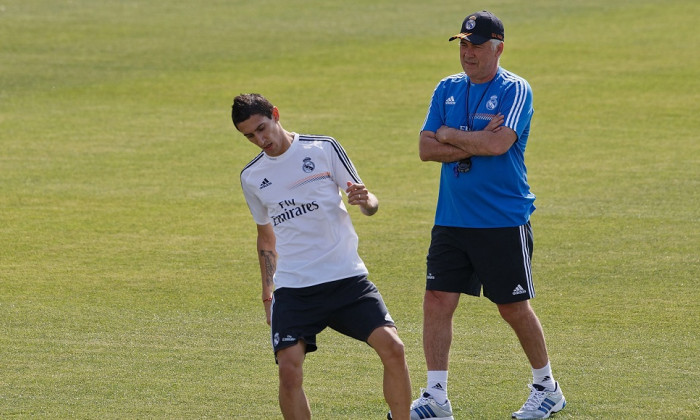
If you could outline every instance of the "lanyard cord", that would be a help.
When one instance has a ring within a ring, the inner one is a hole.
[[[489,82],[485,89],[481,95],[478,102],[473,114],[469,114],[469,96],[470,92],[471,80],[467,81],[466,101],[466,109],[467,127],[468,131],[473,131],[473,122],[476,114],[480,106],[482,101],[486,94],[489,90],[492,83],[496,76],[493,77]],[[472,164],[470,156],[469,158],[463,159],[457,162],[453,168],[455,177],[459,177],[459,173],[466,173],[470,171]]]
[[[466,103],[466,107],[467,127],[469,131],[473,131],[473,124],[475,116],[480,106],[483,99],[490,88],[491,84],[496,77],[495,75],[488,83],[479,100],[475,109],[474,108],[474,113],[470,114],[469,111],[469,100],[471,81],[467,81]]]

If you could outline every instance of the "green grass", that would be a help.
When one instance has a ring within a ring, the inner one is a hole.
[[[277,378],[262,307],[255,247],[255,229],[239,188],[238,173],[257,151],[233,127],[228,116],[233,95],[260,91],[280,107],[285,128],[299,132],[332,135],[342,142],[366,182],[381,200],[381,212],[369,219],[353,211],[361,252],[396,321],[405,344],[415,392],[426,382],[420,334],[424,266],[437,189],[438,165],[419,162],[416,141],[432,90],[440,77],[460,71],[455,45],[447,43],[466,13],[484,6],[430,1],[113,1],[8,1],[0,6],[0,418],[235,418],[252,411],[250,418],[280,418],[276,400]],[[700,210],[699,36],[694,27],[700,6],[691,1],[597,0],[582,2],[500,0],[486,6],[505,21],[507,45],[501,64],[531,81],[536,111],[527,156],[531,186],[536,194],[534,267],[538,297],[532,301],[545,328],[555,374],[562,384],[570,405],[555,418],[695,418],[700,408],[697,386],[700,376]],[[450,394],[457,418],[506,418],[525,399],[530,371],[514,335],[487,300],[464,298],[457,314],[450,377]],[[320,350],[307,358],[305,385],[316,419],[384,418],[379,360],[366,345],[327,331],[319,335]]]

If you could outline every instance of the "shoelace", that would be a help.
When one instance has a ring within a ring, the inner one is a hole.
[[[411,405],[411,409],[412,409],[421,405],[429,405],[429,402],[431,398],[431,396],[426,397],[425,395],[426,395],[425,389],[421,389],[421,397],[417,400]]]
[[[428,405],[429,403],[429,398],[428,398],[421,396],[421,398],[416,401],[415,402],[412,406],[411,408],[414,408],[423,405]]]
[[[528,411],[533,411],[538,409],[542,403],[546,395],[546,391],[539,391],[535,389],[532,385],[528,385],[531,390],[530,396],[529,397],[523,406],[521,410]]]

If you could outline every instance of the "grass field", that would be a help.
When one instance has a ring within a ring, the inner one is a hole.
[[[6,0],[0,3],[0,418],[278,418],[277,377],[261,303],[254,225],[240,191],[238,173],[257,152],[230,124],[230,100],[239,92],[261,92],[281,108],[283,126],[292,131],[335,136],[345,147],[366,183],[381,201],[381,212],[370,219],[352,211],[363,256],[397,323],[406,346],[415,395],[426,380],[421,341],[424,264],[437,191],[438,165],[418,161],[417,136],[435,83],[444,76],[460,71],[456,46],[447,42],[467,13],[487,7],[501,17],[506,27],[506,48],[501,65],[528,79],[534,89],[536,111],[526,157],[531,185],[536,195],[534,274],[538,296],[532,302],[544,326],[554,369],[569,403],[558,419],[697,418],[700,408],[700,134],[700,36],[695,29],[700,3],[687,0],[493,1],[485,4],[413,0],[169,1]],[[450,376],[450,395],[457,419],[506,419],[526,399],[530,370],[513,334],[486,299],[463,299],[457,315]],[[319,338],[320,350],[307,358],[305,387],[316,419],[382,419],[385,414],[378,357],[365,345],[326,330]]]

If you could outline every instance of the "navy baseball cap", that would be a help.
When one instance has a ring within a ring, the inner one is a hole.
[[[491,39],[504,40],[504,27],[500,19],[490,12],[484,10],[468,15],[463,22],[460,33],[450,38],[449,41],[459,38],[466,40],[473,44],[478,45],[483,43]]]

